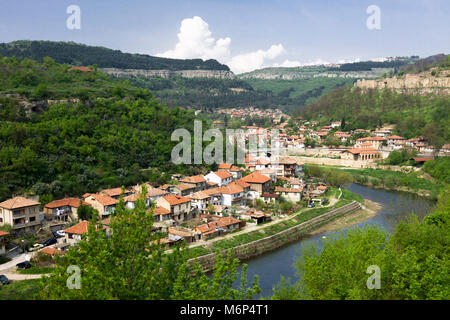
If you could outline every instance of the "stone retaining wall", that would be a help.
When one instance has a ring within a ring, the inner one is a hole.
[[[242,261],[249,259],[256,256],[279,248],[286,244],[297,240],[301,238],[312,229],[320,226],[340,216],[354,212],[361,209],[361,204],[355,201],[344,206],[332,210],[326,213],[295,226],[289,228],[271,236],[238,246],[234,248],[234,257]],[[210,254],[195,258],[188,261],[191,264],[195,262],[200,263],[204,272],[212,271],[214,268],[216,260],[216,256],[215,252]],[[222,251],[223,256],[229,253],[230,248]]]

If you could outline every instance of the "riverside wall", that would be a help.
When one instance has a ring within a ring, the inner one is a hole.
[[[291,227],[276,234],[251,242],[233,248],[233,256],[242,261],[252,258],[259,255],[279,248],[289,243],[300,239],[304,236],[311,230],[339,217],[356,211],[362,208],[360,203],[354,201],[339,208],[333,209],[326,213],[295,226]],[[188,260],[188,264],[192,264],[196,262],[200,264],[204,272],[208,272],[213,270],[216,262],[216,253],[213,253]],[[231,249],[222,250],[222,255],[226,256]]]

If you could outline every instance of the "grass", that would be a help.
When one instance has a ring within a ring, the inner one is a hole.
[[[431,195],[438,195],[441,186],[430,181],[420,177],[418,172],[405,173],[403,172],[378,169],[367,168],[365,169],[341,169],[352,175],[356,183],[363,184],[370,184],[374,186],[381,186],[385,188],[392,189],[400,187],[405,187],[414,192],[421,190],[429,191]]]
[[[39,299],[38,294],[39,283],[40,279],[32,279],[30,280],[14,281],[7,285],[0,286],[0,300],[35,300]]]
[[[27,269],[20,269],[19,268],[18,273],[23,274],[28,274],[26,275],[35,274],[42,274],[51,273],[53,269],[54,268],[46,266],[44,267],[38,267],[33,265],[33,266]]]
[[[3,264],[8,262],[12,260],[12,259],[4,255],[0,255],[0,264]]]

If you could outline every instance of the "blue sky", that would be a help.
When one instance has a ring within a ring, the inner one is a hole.
[[[419,55],[423,57],[439,53],[450,53],[450,1],[446,0],[368,0],[344,0],[340,1],[318,0],[313,1],[249,0],[152,1],[54,0],[16,0],[12,1],[0,0],[0,42],[7,42],[20,39],[72,41],[93,45],[99,45],[128,52],[188,58],[196,56],[203,58],[215,58],[234,67],[237,71],[273,65],[304,64],[318,62],[330,62],[362,60],[390,56]],[[70,30],[66,28],[67,13],[66,8],[73,4],[81,8],[81,30]],[[365,12],[369,5],[378,5],[381,13],[381,30],[369,30],[365,24],[369,15]],[[181,22],[186,20],[185,38],[179,38]],[[225,40],[218,44],[219,39]]]

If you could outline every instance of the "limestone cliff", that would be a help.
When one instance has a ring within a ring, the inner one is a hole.
[[[436,69],[431,69],[431,70],[417,74],[406,74],[405,76],[373,80],[358,80],[354,86],[363,89],[363,90],[374,89],[380,90],[386,88],[391,89],[399,93],[416,94],[421,95],[431,93],[450,96],[450,70],[446,70],[440,71]]]
[[[234,73],[230,71],[222,70],[181,70],[177,71],[167,70],[154,70],[132,69],[103,68],[101,70],[106,73],[115,76],[135,76],[154,77],[158,77],[167,78],[178,75],[188,78],[194,78],[196,77],[207,78],[234,79],[235,77]]]

